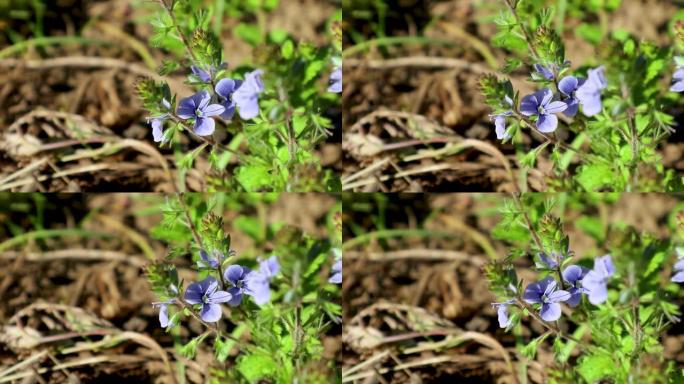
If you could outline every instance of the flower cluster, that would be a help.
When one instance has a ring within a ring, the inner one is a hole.
[[[172,118],[191,122],[193,131],[198,136],[210,136],[215,130],[215,122],[213,118],[217,116],[225,120],[231,120],[237,108],[240,119],[249,120],[259,115],[259,95],[265,91],[262,79],[263,71],[258,69],[246,74],[244,80],[223,78],[216,82],[219,71],[226,66],[224,62],[221,66],[204,69],[196,66],[191,67],[192,74],[191,78],[197,79],[200,83],[210,85],[209,89],[214,91],[214,95],[204,88],[191,96],[181,99],[174,114],[172,106],[167,100],[163,100],[163,108],[166,112],[161,115],[150,119],[153,130],[154,142],[160,142],[164,140],[163,124],[165,120]],[[210,86],[215,83],[212,90]]]
[[[558,73],[562,68],[555,66],[547,66],[535,63],[534,68],[533,79],[540,79],[552,82],[556,86],[558,93],[554,93],[550,88],[543,88],[522,98],[518,110],[510,96],[506,95],[501,105],[511,108],[501,113],[489,116],[495,123],[497,139],[507,139],[511,137],[506,131],[506,117],[516,115],[523,118],[532,119],[538,131],[544,133],[550,133],[556,131],[558,124],[557,114],[562,113],[569,117],[575,117],[581,105],[583,114],[588,117],[598,114],[602,108],[601,94],[607,86],[605,75],[605,70],[603,66],[588,70],[587,79],[568,75],[557,81]],[[569,61],[564,64],[569,66]]]
[[[608,281],[616,272],[610,255],[605,255],[594,260],[594,268],[590,270],[577,265],[569,265],[561,273],[561,282],[555,279],[550,275],[539,281],[530,284],[525,288],[522,298],[510,299],[503,302],[491,303],[497,310],[500,328],[507,328],[511,322],[508,312],[508,307],[517,303],[522,305],[523,301],[527,303],[538,307],[540,317],[545,321],[555,321],[559,319],[562,313],[561,308],[561,303],[565,303],[569,306],[574,308],[580,304],[583,294],[587,296],[590,303],[596,305],[602,304],[607,300],[608,286]],[[540,257],[543,267],[547,267],[552,269],[559,268],[563,260],[563,255],[553,252],[551,257],[541,252]]]
[[[162,327],[170,326],[168,311],[168,307],[175,304],[197,306],[199,310],[199,316],[202,321],[209,323],[217,322],[222,316],[221,304],[226,303],[231,306],[235,307],[241,304],[245,295],[250,296],[258,306],[262,306],[270,301],[270,283],[280,270],[280,265],[276,255],[265,259],[258,258],[259,266],[258,270],[251,270],[247,267],[236,264],[228,266],[223,272],[222,279],[225,284],[210,275],[203,280],[189,284],[185,291],[182,299],[172,299],[162,302],[156,302],[152,305],[159,310],[159,320]],[[216,250],[212,251],[211,256],[205,250],[201,250],[198,264],[200,268],[210,269],[215,273],[219,271],[226,258],[222,252]],[[233,255],[232,249],[228,254]]]

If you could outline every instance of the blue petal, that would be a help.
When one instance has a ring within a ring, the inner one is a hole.
[[[221,114],[224,113],[225,109],[226,108],[222,105],[218,104],[210,104],[205,107],[202,111],[203,115],[203,117],[207,117],[216,116]]]
[[[202,69],[198,67],[193,65],[191,68],[192,72],[202,81],[206,83],[206,82],[210,82],[211,78],[211,76],[207,72]]]
[[[216,304],[206,304],[202,306],[200,314],[202,320],[208,323],[216,322],[221,319],[222,313],[220,305]]]
[[[551,321],[555,321],[559,319],[561,315],[561,308],[560,304],[556,303],[544,303],[541,309],[540,314],[543,320],[551,322]]]
[[[578,79],[573,76],[567,76],[559,81],[558,86],[560,92],[567,96],[572,96],[573,92],[577,90],[578,86]]]
[[[210,135],[214,132],[215,128],[215,123],[213,119],[209,117],[203,118],[198,117],[195,122],[193,130],[197,135],[202,136],[206,136]]]
[[[530,116],[538,114],[538,110],[539,104],[537,99],[534,94],[524,96],[521,101],[520,106],[520,113],[526,116]]]
[[[567,107],[567,109],[562,113],[569,117],[574,117],[577,113],[579,109],[579,102],[580,101],[575,98],[571,98],[566,101]]]
[[[227,78],[223,78],[215,85],[215,90],[218,95],[224,98],[228,99],[235,90],[236,86],[235,80]]]
[[[556,116],[552,114],[543,114],[545,115],[540,115],[537,121],[536,125],[539,131],[543,133],[548,133],[553,132],[557,129],[558,120]]]
[[[230,265],[224,272],[224,278],[229,281],[232,285],[237,286],[239,281],[243,279],[247,269],[239,265]]]

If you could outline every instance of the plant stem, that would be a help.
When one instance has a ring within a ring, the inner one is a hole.
[[[513,193],[512,195],[517,206],[520,211],[523,215],[527,226],[540,252],[544,251],[542,243],[540,238],[537,233],[527,212],[522,205],[521,198],[520,194]]]
[[[193,61],[197,62],[197,59],[186,37],[182,32],[173,12],[172,8],[175,0],[172,0],[171,5],[168,7],[164,0],[158,0],[167,12],[172,20],[172,22],[189,55],[192,57]]]
[[[511,3],[511,0],[502,0],[506,5],[515,18],[517,23],[522,31],[530,49],[530,51],[535,60],[539,61],[540,57],[533,43],[533,41],[526,28],[519,16],[515,8]]]

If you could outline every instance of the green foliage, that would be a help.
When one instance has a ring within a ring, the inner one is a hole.
[[[534,235],[527,237],[503,237],[512,244],[508,257],[485,266],[485,273],[498,302],[513,301],[508,307],[511,321],[506,330],[515,333],[516,337],[526,339],[517,325],[523,321],[543,322],[545,333],[519,344],[519,353],[533,360],[538,351],[551,341],[557,365],[549,370],[556,383],[637,382],[665,383],[674,381],[678,373],[663,358],[662,338],[670,325],[678,321],[679,309],[673,301],[678,288],[664,283],[670,278],[664,276],[673,260],[675,246],[670,238],[659,238],[619,223],[607,224],[602,216],[595,216],[596,209],[609,211],[616,200],[616,195],[557,194],[549,195],[532,194],[504,201],[500,206],[502,235],[505,227],[512,231],[516,226]],[[562,318],[553,322],[545,322],[536,313],[541,309],[524,303],[522,294],[528,284],[549,276],[568,289],[568,285],[559,279],[557,273],[571,264],[580,265],[589,269],[593,267],[591,259],[605,254],[610,254],[616,271],[607,281],[608,297],[605,302],[594,305],[584,296],[578,306],[564,308]],[[516,267],[520,268],[520,261],[513,264],[514,259],[524,256],[528,257],[528,265],[535,265],[537,251],[548,252],[561,249],[566,258],[558,270],[536,266],[538,277],[521,283],[516,274]],[[592,235],[598,248],[582,255],[576,255],[568,247],[572,225]],[[569,212],[573,217],[572,221],[561,219]],[[539,250],[535,238],[540,239],[543,249]],[[676,230],[678,223],[672,222],[671,229]]]
[[[341,327],[341,309],[338,287],[327,282],[330,266],[334,261],[334,249],[341,247],[341,228],[336,222],[342,204],[335,205],[328,214],[331,224],[328,237],[314,237],[296,228],[277,222],[265,223],[265,214],[271,204],[278,199],[278,194],[197,194],[187,194],[168,198],[157,206],[163,217],[152,232],[155,237],[169,241],[169,256],[148,266],[147,273],[152,289],[161,301],[176,300],[168,306],[171,319],[169,332],[199,317],[198,308],[183,303],[184,285],[179,279],[175,263],[195,265],[200,259],[198,250],[203,249],[211,256],[217,250],[228,257],[221,265],[224,269],[234,263],[259,271],[258,257],[276,256],[281,269],[270,283],[270,301],[260,307],[245,294],[239,307],[231,308],[229,317],[205,328],[200,335],[188,336],[178,348],[180,354],[192,360],[205,343],[210,343],[215,357],[219,363],[211,371],[211,382],[257,383],[266,381],[276,384],[297,382],[306,383],[323,383],[339,381],[337,374],[324,366],[321,338],[334,326]],[[232,250],[229,230],[254,241],[253,248]],[[196,282],[210,275],[220,281],[220,270],[199,266]],[[223,215],[229,209],[230,216]],[[188,260],[176,260],[179,256]],[[200,242],[196,243],[195,232]]]
[[[512,52],[503,69],[507,73],[527,65],[531,74],[530,79],[555,94],[554,100],[568,101],[568,97],[560,94],[559,81],[569,75],[586,79],[590,68],[604,67],[607,87],[601,90],[602,110],[598,114],[587,116],[583,114],[584,108],[570,119],[562,119],[557,128],[567,132],[573,143],[569,145],[549,138],[530,150],[518,150],[518,163],[522,169],[533,168],[542,151],[551,150],[549,156],[554,166],[548,182],[551,190],[609,191],[684,191],[684,180],[663,167],[659,148],[674,131],[675,119],[671,114],[677,102],[663,80],[669,79],[673,64],[682,65],[684,61],[675,54],[678,49],[684,49],[677,44],[660,46],[622,30],[608,31],[605,22],[596,24],[595,17],[603,18],[619,6],[621,1],[598,0],[586,2],[574,0],[563,1],[557,7],[547,8],[548,1],[519,1],[506,0],[498,3],[495,21],[498,31],[491,42]],[[487,76],[480,80],[482,92],[494,115],[500,115],[506,111],[514,112],[506,119],[513,144],[524,144],[523,139],[515,134],[523,129],[536,130],[537,117],[525,118],[519,114],[519,100],[508,80]],[[575,25],[574,33],[595,45],[596,59],[586,63],[571,63],[566,60],[564,43],[562,37],[568,25]],[[684,24],[673,23],[675,42],[684,34]],[[533,65],[542,65],[554,79],[550,79],[533,69]],[[505,94],[514,100],[513,107],[503,102]],[[541,133],[536,131],[535,136],[542,137]]]
[[[181,179],[194,167],[196,159],[207,150],[212,170],[207,181],[210,190],[251,191],[302,191],[335,192],[341,190],[340,178],[330,169],[322,169],[317,148],[332,135],[331,111],[339,110],[339,96],[328,92],[326,84],[333,68],[341,66],[340,22],[341,12],[330,16],[328,34],[330,43],[320,46],[297,40],[282,29],[267,29],[266,17],[280,5],[278,0],[227,1],[215,3],[215,7],[208,7],[200,0],[167,0],[159,5],[151,21],[155,33],[150,40],[151,45],[173,52],[180,60],[165,60],[158,70],[162,76],[182,68],[188,72],[193,65],[210,74],[212,79],[206,83],[194,74],[189,75],[188,82],[196,91],[205,90],[213,93],[217,82],[225,78],[242,80],[248,72],[258,69],[263,71],[264,92],[260,96],[260,115],[244,122],[236,115],[230,120],[216,119],[216,129],[232,140],[229,148],[210,139],[194,138],[205,143],[189,151],[183,151],[181,132],[192,136],[192,120],[183,121],[174,115],[176,100],[166,85],[144,80],[139,87],[140,98],[151,117],[171,115],[164,123],[163,145],[174,149]],[[230,17],[238,22],[229,34],[255,47],[252,62],[230,66],[226,66],[221,39],[225,35],[222,30],[224,17]],[[163,107],[163,98],[171,103],[171,109]],[[212,103],[220,102],[218,96],[213,96]]]

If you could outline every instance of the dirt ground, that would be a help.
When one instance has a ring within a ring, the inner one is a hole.
[[[490,291],[481,267],[490,260],[489,251],[502,258],[507,252],[506,245],[489,234],[499,220],[498,207],[505,194],[459,194],[389,195],[385,198],[377,198],[372,195],[346,194],[344,198],[344,239],[347,244],[376,230],[425,229],[431,233],[430,237],[405,236],[377,239],[345,247],[343,293],[344,306],[343,355],[343,377],[354,378],[356,383],[515,383],[513,374],[505,359],[510,359],[514,366],[527,359],[515,352],[516,337],[499,329],[496,312],[490,305],[496,299]],[[682,199],[666,195],[648,195],[628,194],[612,205],[602,204],[583,210],[600,216],[610,223],[622,222],[665,239],[671,235],[667,225],[672,212],[683,210]],[[597,247],[593,239],[573,225],[581,210],[569,206],[564,215],[565,228],[570,238],[570,247],[578,257],[592,257]],[[547,342],[542,345],[536,358],[527,364],[529,383],[548,383],[548,370],[555,365],[552,345]],[[681,322],[668,330],[663,342],[666,360],[684,367],[684,327]],[[515,266],[518,276],[528,282],[535,277],[525,257]],[[523,337],[530,339],[545,332],[538,324],[523,320]],[[460,342],[444,343],[448,334],[463,335]],[[684,304],[684,298],[678,297],[678,305]]]
[[[159,79],[155,69],[162,61],[174,57],[148,45],[153,30],[147,18],[160,6],[152,1],[109,0],[105,1],[63,0],[47,2],[43,23],[43,35],[50,37],[73,36],[77,33],[95,42],[86,44],[61,44],[29,48],[25,53],[11,54],[3,51],[0,57],[0,174],[6,176],[18,170],[29,168],[26,173],[3,185],[3,189],[16,191],[173,192],[171,177],[165,169],[167,162],[173,175],[175,160],[172,150],[159,148],[152,140],[151,129],[145,120],[147,116],[136,94],[135,83],[143,77]],[[280,6],[267,20],[267,28],[283,28],[297,38],[323,44],[325,23],[337,6],[331,1],[297,0],[280,2]],[[222,40],[226,59],[233,67],[250,60],[254,52],[251,47],[231,34],[231,29],[237,22],[226,17]],[[187,176],[187,189],[202,191],[207,189],[206,176],[211,173],[207,156],[201,156]],[[340,128],[319,149],[321,164],[327,168],[334,167],[340,155]],[[101,143],[69,143],[85,132],[104,137],[118,137],[119,148],[107,150]],[[0,29],[9,28],[25,38],[31,37],[30,23],[2,15],[0,10]],[[183,82],[189,70],[181,69],[167,76],[171,89],[183,98],[192,92]],[[0,33],[0,50],[10,49],[10,42]],[[190,150],[199,145],[188,138],[183,144]],[[337,121],[340,111],[329,111],[329,117]],[[30,21],[36,17],[27,6]],[[235,166],[234,162],[228,165],[228,175]],[[228,143],[231,138],[218,137]],[[55,147],[56,142],[69,144]]]
[[[206,383],[212,368],[230,368],[240,348],[233,349],[225,365],[216,365],[211,344],[207,342],[199,348],[196,359],[190,360],[178,354],[176,344],[203,333],[201,326],[191,321],[183,322],[179,341],[159,327],[158,313],[151,304],[155,299],[143,269],[155,258],[163,258],[167,251],[165,244],[153,238],[149,232],[161,219],[155,207],[163,202],[163,196],[144,194],[100,194],[46,195],[38,199],[34,195],[0,194],[0,271],[0,368],[0,378],[4,383],[12,375],[23,374],[12,382],[69,383],[173,383],[170,372],[184,368],[187,383]],[[280,222],[298,227],[315,236],[327,237],[326,215],[337,199],[323,194],[303,195],[284,195],[271,205],[227,210],[224,219],[236,250],[257,252],[251,238],[232,227],[232,221],[238,214],[261,215],[264,223]],[[84,223],[81,229],[104,234],[108,237],[67,234],[21,241],[10,233],[10,229],[28,231],[38,226],[42,232],[75,229],[78,223]],[[322,337],[325,347],[324,363],[339,357],[341,327],[337,326]],[[188,257],[175,260],[181,277],[187,281],[196,277]],[[88,333],[94,327],[109,329],[109,336],[96,332]],[[35,334],[38,340],[21,335]],[[12,373],[6,371],[9,367],[17,367]],[[42,215],[35,215],[41,206]]]
[[[498,73],[508,53],[491,45],[490,39],[497,32],[492,17],[502,9],[499,1],[476,1],[405,0],[384,2],[388,5],[385,24],[385,36],[425,36],[431,43],[409,43],[370,48],[345,56],[343,106],[344,129],[343,138],[343,189],[364,192],[383,192],[514,191],[509,175],[491,153],[498,150],[517,168],[514,147],[509,144],[499,144],[488,116],[491,112],[478,88],[478,80],[482,74]],[[622,28],[642,38],[668,45],[668,22],[679,7],[675,1],[645,0],[622,1],[622,7],[606,17],[609,30]],[[684,137],[679,128],[684,117],[680,110],[668,111],[676,117],[679,133],[672,135],[660,151],[665,166],[681,174],[684,170]],[[568,28],[562,37],[566,45],[567,58],[575,65],[582,65],[598,55],[595,48],[574,34],[575,25],[566,23]],[[420,156],[419,150],[443,148],[445,142],[438,139],[453,136],[477,141],[480,146],[442,157]],[[528,177],[529,189],[540,191],[547,190],[546,178],[552,174],[549,152],[545,151]],[[351,33],[355,33],[368,39],[378,36],[369,19],[345,17],[345,49],[352,47]],[[529,75],[524,68],[510,75],[514,86],[522,96],[533,91],[533,84],[525,80]],[[539,138],[526,136],[524,145],[529,146]],[[424,145],[425,138],[436,138],[431,142]]]

